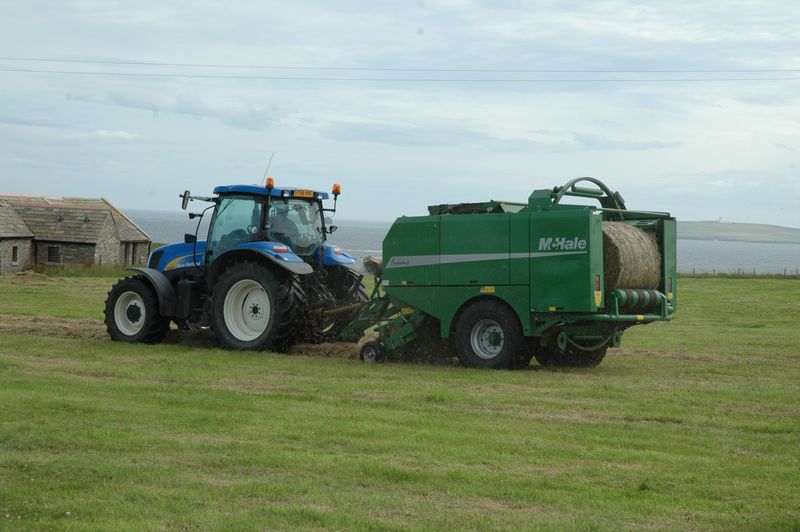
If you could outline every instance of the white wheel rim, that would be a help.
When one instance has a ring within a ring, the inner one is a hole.
[[[267,328],[271,315],[271,306],[269,297],[261,284],[251,279],[244,279],[234,284],[226,294],[223,307],[225,325],[233,336],[240,341],[251,341],[260,337]]]
[[[375,362],[377,359],[377,350],[374,346],[370,346],[364,349],[363,356],[363,360],[366,362]]]
[[[147,317],[144,303],[140,295],[132,291],[126,291],[118,297],[114,307],[114,317],[117,328],[126,336],[134,336],[142,330]]]
[[[470,334],[470,342],[473,352],[479,357],[486,360],[495,358],[502,351],[504,343],[503,331],[500,325],[496,321],[489,319],[484,319],[476,323]]]

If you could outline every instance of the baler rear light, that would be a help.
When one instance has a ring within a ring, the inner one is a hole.
[[[602,303],[601,281],[599,273],[598,275],[595,275],[595,284],[594,299],[596,307],[600,307]]]
[[[273,251],[277,253],[287,253],[289,250],[290,249],[286,246],[275,246],[274,248],[273,246]]]
[[[344,251],[340,248],[335,248],[334,250],[334,254],[337,255],[341,255],[343,252]]]

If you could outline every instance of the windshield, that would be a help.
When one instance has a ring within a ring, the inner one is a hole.
[[[263,239],[263,232],[260,231],[264,199],[252,196],[243,195],[241,196],[226,196],[220,198],[212,223],[208,241],[208,248],[209,258],[220,254],[241,242]]]
[[[269,210],[267,225],[267,235],[269,240],[276,241],[286,244],[298,255],[310,255],[325,239],[319,202],[313,202],[297,199],[289,199],[288,201],[280,200],[273,200]]]

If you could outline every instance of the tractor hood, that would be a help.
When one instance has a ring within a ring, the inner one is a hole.
[[[195,243],[175,243],[159,247],[152,251],[148,259],[148,267],[160,271],[164,271],[195,266],[203,266],[206,248],[206,241],[198,241]]]

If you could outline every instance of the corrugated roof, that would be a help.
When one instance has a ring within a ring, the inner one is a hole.
[[[56,197],[46,196],[0,194],[0,199],[13,207],[38,240],[49,240],[92,243],[96,242],[107,218],[111,216],[121,242],[136,242],[149,241],[150,237],[132,221],[105,199],[101,198]]]
[[[34,234],[10,204],[0,201],[0,238],[33,238]]]

